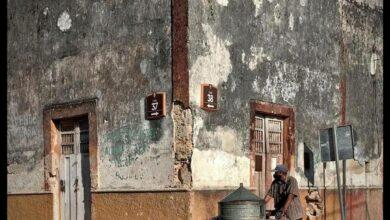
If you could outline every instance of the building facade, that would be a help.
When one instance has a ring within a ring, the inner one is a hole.
[[[300,185],[302,203],[309,219],[340,219],[335,162],[322,162],[319,129],[351,124],[354,131],[354,158],[339,163],[343,178],[347,219],[382,219],[383,169],[383,2],[378,0],[341,0],[337,1],[305,0],[210,0],[190,1],[186,0],[86,1],[29,1],[8,1],[7,114],[7,167],[8,219],[211,219],[218,216],[218,201],[242,184],[262,197],[273,179],[271,170],[278,163],[285,163]],[[151,112],[147,96],[165,93],[162,119],[148,120],[146,116]],[[205,92],[209,86],[218,92],[210,99]],[[208,100],[217,106],[207,107]]]

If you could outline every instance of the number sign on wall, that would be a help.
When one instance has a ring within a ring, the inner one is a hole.
[[[205,110],[211,111],[215,111],[218,110],[217,105],[218,96],[218,92],[217,88],[210,84],[201,84],[201,105],[200,107]]]
[[[146,109],[145,114],[145,118],[148,120],[154,120],[159,119],[165,116],[166,114],[166,96],[165,92],[157,92],[159,93],[154,93],[147,96],[145,100],[145,105]]]

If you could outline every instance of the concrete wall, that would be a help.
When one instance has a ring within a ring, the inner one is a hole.
[[[8,4],[8,70],[7,74],[8,90],[7,98],[8,144],[8,193],[27,191],[36,192],[43,191],[44,183],[42,120],[43,109],[45,105],[89,98],[97,98],[98,160],[99,189],[129,188],[168,188],[174,185],[174,165],[172,148],[173,124],[169,114],[164,119],[152,122],[144,120],[144,97],[154,91],[162,91],[167,93],[167,112],[171,110],[170,1],[138,1],[69,1],[43,1],[35,2],[13,1]]]
[[[380,219],[381,192],[383,173],[383,110],[382,106],[383,90],[383,27],[383,2],[376,0],[338,1],[306,0],[212,0],[188,1],[188,15],[189,109],[172,100],[171,34],[171,1],[89,1],[61,2],[43,1],[28,3],[18,0],[8,3],[7,112],[8,129],[7,133],[8,193],[44,192],[44,177],[42,120],[43,108],[49,104],[97,98],[98,172],[98,192],[92,193],[92,216],[103,219],[152,218],[155,214],[174,219],[197,219],[217,216],[217,204],[232,188],[236,189],[241,181],[248,188],[250,179],[249,138],[250,99],[292,106],[295,111],[295,148],[296,162],[291,173],[298,179],[301,189],[308,185],[303,173],[303,154],[305,144],[314,152],[315,185],[327,188],[326,206],[330,216],[337,213],[336,179],[334,162],[328,163],[325,171],[321,162],[317,130],[337,124],[352,124],[357,134],[356,159],[347,161],[347,188],[364,188],[349,192],[347,199],[355,207],[349,210],[361,211],[365,201],[372,219]],[[167,115],[163,120],[144,121],[144,97],[154,91],[167,92]],[[35,206],[27,201],[31,197],[47,204],[52,202],[47,196],[9,195],[9,214],[17,219],[29,214]],[[201,83],[209,83],[219,87],[218,112],[206,112],[199,108]],[[194,192],[171,192],[129,193],[128,189],[145,190],[190,187]],[[48,209],[43,216],[52,216],[52,204]],[[302,189],[302,198],[308,192]],[[126,192],[111,192],[122,189]],[[14,211],[25,208],[25,212]]]
[[[292,106],[296,112],[296,164],[292,174],[296,176],[301,186],[307,186],[307,181],[303,173],[303,148],[305,143],[314,152],[315,185],[323,186],[323,173],[318,142],[318,129],[343,123],[352,124],[358,137],[355,155],[358,161],[350,160],[347,164],[347,185],[352,187],[359,186],[382,186],[382,163],[380,158],[382,146],[382,97],[383,79],[381,63],[382,55],[382,7],[378,2],[370,1],[363,3],[355,1],[255,0],[251,1],[225,0],[205,1],[189,1],[189,45],[190,103],[194,117],[193,138],[194,148],[192,160],[193,184],[197,189],[210,187],[219,188],[237,186],[240,181],[248,187],[249,163],[249,100],[252,99]],[[210,113],[199,109],[200,83],[211,83],[219,88],[219,111]],[[326,186],[336,187],[334,162],[329,162],[326,171]],[[373,47],[375,51],[376,66],[371,65]],[[373,67],[377,73],[373,77],[369,74]],[[202,172],[207,168],[208,172]]]
[[[28,219],[32,219],[49,220],[53,219],[53,205],[52,198],[53,200],[52,194],[21,194],[17,195],[7,195],[7,219],[9,220]]]

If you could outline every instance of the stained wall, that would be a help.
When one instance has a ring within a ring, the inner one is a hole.
[[[291,174],[297,177],[301,187],[307,187],[308,181],[304,174],[304,145],[308,146],[314,154],[315,186],[336,187],[335,162],[328,162],[325,171],[321,161],[317,130],[343,124],[351,124],[356,132],[355,160],[348,160],[346,178],[348,187],[370,186],[375,187],[382,187],[382,114],[383,81],[382,66],[382,4],[377,1],[358,1],[256,0],[250,1],[224,0],[204,1],[189,1],[189,39],[189,47],[190,103],[194,117],[193,138],[194,147],[192,165],[194,189],[237,187],[240,182],[249,187],[249,148],[250,100],[258,100],[291,106],[295,112],[295,150],[296,160]],[[210,113],[200,109],[200,83],[209,83],[218,87],[219,95],[219,111]],[[208,172],[202,172],[207,168]]]
[[[7,83],[8,87],[7,100],[7,129],[8,193],[23,192],[40,192],[44,190],[43,133],[42,123],[43,108],[48,105],[93,98],[97,99],[98,163],[99,189],[134,188],[169,188],[174,186],[174,163],[172,146],[173,128],[172,118],[169,113],[163,120],[149,121],[144,119],[144,98],[153,91],[167,92],[167,113],[171,108],[171,50],[170,1],[77,1],[63,2],[43,1],[35,2],[13,1],[8,3]]]

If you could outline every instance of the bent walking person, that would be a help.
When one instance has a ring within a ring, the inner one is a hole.
[[[264,199],[266,204],[272,197],[274,200],[274,207],[276,212],[275,219],[284,219],[295,220],[302,219],[304,214],[302,206],[299,197],[299,192],[297,180],[293,177],[288,175],[288,170],[286,166],[280,164],[275,167],[274,173],[274,179],[269,190]]]

